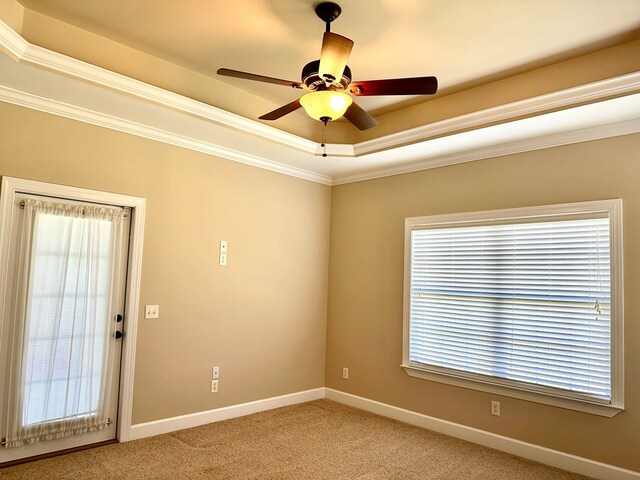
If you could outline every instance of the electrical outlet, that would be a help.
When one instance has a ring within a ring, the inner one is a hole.
[[[500,416],[501,412],[500,411],[500,402],[496,401],[491,401],[491,415],[498,416]]]
[[[159,305],[146,305],[145,308],[145,319],[159,318]]]
[[[212,379],[215,380],[219,379],[219,373],[220,369],[218,366],[214,366],[212,369]]]
[[[217,393],[218,391],[218,384],[219,380],[212,380],[211,383],[211,393]]]
[[[342,374],[343,379],[348,379],[349,377],[349,369],[347,367],[343,367]]]
[[[226,266],[227,262],[227,253],[220,253],[219,256],[219,265],[222,266]]]

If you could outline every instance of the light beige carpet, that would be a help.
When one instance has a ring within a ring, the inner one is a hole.
[[[319,400],[132,442],[107,446],[29,463],[0,470],[0,479],[12,480],[57,479],[89,480],[126,479],[346,479],[371,480],[377,479],[466,480],[578,480],[586,477],[570,473],[355,409],[327,400]]]

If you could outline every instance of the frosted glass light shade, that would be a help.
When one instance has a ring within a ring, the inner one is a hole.
[[[320,120],[326,118],[330,120],[336,120],[341,117],[352,103],[352,98],[347,94],[343,92],[331,90],[323,90],[309,93],[301,97],[300,102],[308,115],[316,120]]]

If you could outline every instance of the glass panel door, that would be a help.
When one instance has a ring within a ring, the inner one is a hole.
[[[12,259],[8,279],[12,280],[11,308],[4,312],[0,363],[6,379],[0,401],[3,417],[0,424],[3,447],[0,451],[0,462],[36,455],[115,438],[120,365],[122,321],[129,224],[127,212],[120,208],[26,196],[18,198],[12,222]]]

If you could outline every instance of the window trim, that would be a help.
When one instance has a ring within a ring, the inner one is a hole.
[[[448,214],[405,218],[404,272],[403,303],[403,353],[401,365],[409,376],[437,382],[584,412],[607,417],[612,417],[624,410],[624,323],[622,225],[622,199],[605,200],[485,211]],[[411,262],[411,232],[422,227],[443,227],[464,224],[500,222],[542,218],[583,216],[587,214],[608,214],[610,223],[611,273],[611,401],[607,404],[568,393],[564,396],[557,391],[548,391],[543,387],[528,387],[524,385],[515,385],[512,381],[482,376],[455,370],[449,371],[436,367],[430,368],[412,363],[409,358]]]

